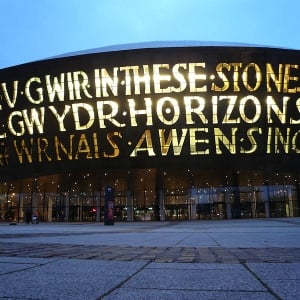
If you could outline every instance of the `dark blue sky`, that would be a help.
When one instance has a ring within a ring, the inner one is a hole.
[[[1,68],[50,57],[65,53],[111,45],[154,41],[187,40],[233,42],[267,45],[288,48],[300,49],[299,20],[300,0],[294,0],[83,0],[0,0],[0,30],[1,44],[0,67]]]

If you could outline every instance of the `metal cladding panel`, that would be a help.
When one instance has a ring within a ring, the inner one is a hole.
[[[1,122],[0,141],[0,179],[36,176],[46,174],[71,172],[75,170],[100,170],[116,168],[122,169],[154,167],[165,168],[257,169],[273,171],[282,170],[297,171],[300,161],[300,99],[299,68],[300,52],[295,50],[276,49],[260,47],[238,47],[197,46],[189,47],[145,48],[70,56],[40,61],[0,70],[0,118]]]

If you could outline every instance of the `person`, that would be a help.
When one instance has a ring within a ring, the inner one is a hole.
[[[31,213],[32,215],[31,210],[28,206],[25,211],[25,223],[28,224],[32,221],[31,218]]]
[[[39,214],[37,210],[32,217],[32,223],[34,224],[38,224],[39,223],[39,219],[38,218]]]

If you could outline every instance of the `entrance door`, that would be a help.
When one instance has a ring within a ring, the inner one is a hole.
[[[189,220],[190,218],[190,214],[191,210],[189,201],[188,200],[188,194],[183,192],[179,193],[174,192],[176,191],[171,191],[171,193],[166,194],[165,197],[165,219],[168,220],[177,220],[175,221],[184,220]]]
[[[196,205],[196,214],[195,219],[202,219],[206,220],[217,219],[225,219],[225,194],[224,189],[218,188],[194,188],[190,190],[191,203],[195,203],[193,204]]]

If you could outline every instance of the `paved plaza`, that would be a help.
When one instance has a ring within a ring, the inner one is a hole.
[[[300,291],[300,218],[280,219],[232,220],[210,221],[117,223],[112,226],[106,226],[101,223],[48,223],[11,225],[7,223],[0,223],[0,299],[198,299],[299,299]]]

